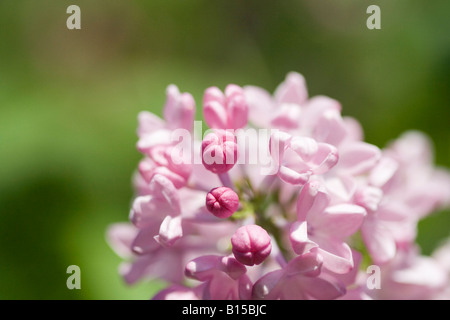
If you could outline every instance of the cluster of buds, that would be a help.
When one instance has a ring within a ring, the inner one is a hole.
[[[108,240],[115,251],[126,259],[118,270],[129,285],[144,279],[163,279],[168,286],[155,295],[155,299],[450,299],[450,280],[449,245],[445,245],[430,256],[422,255],[416,242],[417,224],[422,218],[450,204],[450,176],[448,172],[433,165],[431,145],[425,135],[415,131],[407,132],[382,149],[363,141],[363,130],[355,119],[342,116],[340,102],[324,96],[309,97],[303,76],[290,72],[273,94],[254,86],[228,85],[223,92],[217,87],[207,88],[202,103],[203,117],[209,128],[204,134],[196,132],[195,101],[189,93],[181,93],[175,85],[168,86],[163,119],[149,112],[140,112],[137,149],[144,155],[134,176],[136,194],[129,216],[131,223],[113,224],[108,231]]]

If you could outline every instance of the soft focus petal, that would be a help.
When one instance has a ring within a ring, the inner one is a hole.
[[[323,261],[321,254],[319,254],[317,250],[313,250],[295,258],[290,261],[285,269],[286,275],[291,276],[299,274],[309,277],[315,277],[320,274]]]
[[[299,221],[305,221],[309,215],[313,216],[323,211],[328,205],[330,201],[329,197],[323,185],[319,181],[315,180],[308,183],[303,186],[297,200],[297,216]]]
[[[302,282],[308,295],[315,299],[322,300],[332,300],[342,296],[346,293],[346,288],[340,283],[334,279],[330,276],[326,275],[321,275],[320,277],[312,278],[308,278],[306,277],[302,279]]]
[[[155,236],[155,240],[160,244],[164,246],[168,247],[172,246],[175,242],[183,236],[183,231],[181,221],[181,217],[179,216],[175,217],[167,216],[163,221],[160,227],[159,234]]]
[[[275,99],[278,103],[294,103],[300,105],[307,101],[308,95],[305,79],[301,74],[294,72],[290,72],[286,77],[285,81],[281,84],[279,86],[274,93]]]
[[[329,235],[331,235],[335,238],[344,239],[353,234],[359,229],[366,215],[366,210],[361,206],[349,204],[340,204],[338,205],[330,206],[324,210],[320,217],[320,225],[316,221],[315,227],[320,228],[320,232]]]
[[[152,299],[153,300],[199,300],[199,298],[198,294],[195,289],[186,287],[179,285],[173,285],[163,290],[162,290],[155,295]]]
[[[368,218],[364,223],[361,229],[364,242],[369,252],[371,257],[376,264],[383,264],[393,259],[396,253],[396,246],[395,241],[389,230],[380,223],[372,218]]]
[[[338,241],[329,241],[324,242],[318,242],[319,246],[318,251],[323,258],[323,267],[332,272],[338,274],[345,274],[350,272],[354,267],[354,263],[351,248],[346,243]]]
[[[315,242],[311,241],[308,237],[307,228],[307,221],[297,221],[293,223],[290,229],[290,234],[289,236],[292,247],[295,253],[301,255],[308,252],[312,249],[318,246]]]
[[[361,142],[355,142],[345,146],[340,153],[339,169],[347,174],[353,175],[357,175],[366,172],[375,166],[381,156],[380,150],[375,146],[367,143]]]
[[[265,90],[255,86],[245,86],[244,91],[245,97],[249,107],[249,121],[256,126],[263,128],[268,128],[272,118],[271,116],[273,111],[275,107],[274,102],[270,94]]]
[[[137,133],[139,137],[142,137],[158,130],[163,129],[164,125],[164,121],[160,118],[152,113],[151,113],[147,111],[143,111],[138,114],[138,126]]]
[[[138,230],[132,225],[128,223],[117,223],[110,226],[107,231],[107,241],[114,251],[120,256],[124,258],[128,258],[132,256],[131,245],[138,232]]]

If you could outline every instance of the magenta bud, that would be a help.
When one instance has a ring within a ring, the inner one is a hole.
[[[219,187],[213,189],[207,194],[206,199],[206,209],[214,215],[219,218],[223,218],[224,219],[230,217],[238,209],[239,205],[239,198],[237,194],[231,189],[227,187]]]
[[[268,233],[261,227],[257,225],[247,225],[239,228],[234,234],[231,239],[232,245],[232,251],[236,259],[243,264],[250,266],[261,264],[267,257],[270,253],[272,248],[271,243],[271,239]]]
[[[202,142],[202,162],[206,169],[214,173],[219,174],[227,172],[234,166],[237,161],[237,145],[236,138],[233,133],[223,130],[217,130],[207,135]]]

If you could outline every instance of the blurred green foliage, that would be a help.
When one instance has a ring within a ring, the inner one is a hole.
[[[143,283],[130,287],[124,285],[117,272],[121,259],[114,254],[105,241],[105,230],[109,224],[127,220],[132,195],[131,176],[140,157],[135,148],[136,115],[140,110],[150,110],[161,115],[167,84],[176,83],[182,91],[192,92],[198,104],[206,87],[216,85],[223,88],[227,83],[254,84],[272,91],[290,70],[304,74],[311,95],[324,94],[341,101],[345,115],[354,116],[363,124],[367,141],[382,147],[409,128],[425,131],[435,143],[437,164],[450,168],[450,38],[449,1],[375,1],[381,8],[382,30],[368,30],[366,9],[372,2],[359,0],[273,1],[209,1],[205,0],[175,1],[106,1],[5,0],[0,4],[0,299],[148,299],[160,285]],[[430,253],[439,241],[449,235],[450,213],[446,211],[434,214],[420,224],[418,240],[424,253]],[[72,3],[81,7],[82,30],[66,29],[66,9]],[[81,290],[68,290],[66,269],[71,263],[81,267]]]

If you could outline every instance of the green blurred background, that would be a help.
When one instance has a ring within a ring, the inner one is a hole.
[[[450,85],[450,1],[394,1],[332,0],[280,1],[134,0],[107,1],[1,0],[0,8],[0,299],[149,299],[158,287],[145,282],[128,288],[116,273],[120,260],[105,242],[105,230],[109,224],[127,220],[132,195],[131,176],[140,158],[135,146],[136,115],[140,110],[150,110],[161,115],[167,84],[176,83],[182,91],[192,92],[198,104],[206,87],[216,85],[222,88],[229,83],[259,85],[272,92],[290,70],[304,74],[311,95],[324,94],[339,100],[343,106],[343,113],[357,118],[363,125],[367,141],[382,147],[407,129],[418,129],[427,133],[435,143],[437,165],[450,167],[449,129]],[[418,240],[425,254],[429,254],[440,240],[449,235],[450,211],[443,211],[432,215],[420,224]],[[72,3],[81,7],[82,30],[66,29],[67,8]],[[81,267],[81,290],[68,290],[66,268],[73,263]],[[372,3],[381,7],[381,30],[368,30],[366,9]]]

